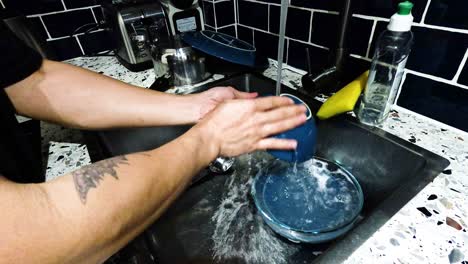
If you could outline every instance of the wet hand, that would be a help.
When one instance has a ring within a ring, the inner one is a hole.
[[[210,144],[210,150],[213,150],[217,156],[235,156],[261,149],[295,149],[298,143],[294,140],[273,138],[269,138],[271,136],[293,128],[302,124],[306,121],[306,108],[302,105],[295,105],[291,99],[284,97],[263,97],[255,99],[228,100],[222,103],[212,111],[205,116],[194,128],[200,131]]]
[[[227,100],[238,99],[251,99],[257,97],[258,93],[251,93],[241,92],[237,90],[232,87],[215,87],[194,96],[196,97],[195,100],[198,100],[200,107],[199,112],[199,116],[198,120],[200,120],[220,104]]]

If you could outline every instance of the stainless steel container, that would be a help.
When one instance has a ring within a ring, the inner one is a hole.
[[[164,64],[166,61],[172,73],[175,86],[191,85],[200,82],[208,77],[209,74],[206,73],[205,66],[205,58],[200,56],[190,47],[183,47],[174,49],[173,53],[169,53],[163,54],[161,60]]]

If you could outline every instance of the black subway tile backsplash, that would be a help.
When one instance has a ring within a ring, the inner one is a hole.
[[[223,27],[225,28],[218,29],[218,33],[219,32],[235,37],[236,37],[236,32],[235,25],[230,25],[232,26]]]
[[[47,33],[44,28],[41,21],[40,22],[40,18],[36,17],[32,17],[34,18],[29,18],[28,20],[31,31],[41,40],[46,40],[48,37]]]
[[[339,22],[339,18],[337,15],[322,13],[314,13],[313,18],[311,34],[311,42],[317,44],[324,46],[329,47],[335,46],[337,35]]]
[[[311,40],[310,42],[331,48],[335,48],[337,44],[339,24],[339,16],[325,13],[314,13]],[[345,43],[350,53],[365,56],[367,51],[368,44],[370,37],[373,21],[354,17],[349,22],[347,40]]]
[[[206,24],[210,26],[215,27],[215,18],[214,9],[214,5],[212,2],[204,1],[203,0],[203,5],[205,24]]]
[[[258,2],[272,3],[281,4],[281,0],[258,0]]]
[[[288,65],[305,70],[307,70],[307,63],[306,48],[309,48],[311,63],[313,68],[320,68],[326,63],[328,56],[329,51],[317,47],[292,40],[289,40],[288,55],[288,62],[287,60]]]
[[[434,75],[447,79],[451,79],[454,77],[468,46],[468,34],[455,33],[439,30],[420,27],[413,27],[415,42],[408,63],[408,68]]]
[[[348,34],[346,42],[345,42],[348,47],[350,52],[357,55],[366,56],[366,54],[370,38],[373,22],[372,20],[361,19],[359,18],[353,17],[350,21],[348,30]]]
[[[224,1],[216,3],[215,2],[215,7],[216,17],[217,27],[222,27],[228,25],[235,24],[234,9],[234,5],[233,0],[228,0],[230,1]]]
[[[468,132],[468,101],[468,90],[457,87],[444,83],[417,76],[411,74],[407,74],[406,79],[399,97],[397,103],[399,105],[413,111],[458,128]]]
[[[46,13],[65,10],[61,0],[2,0],[2,1],[7,9],[15,10],[17,12],[24,15],[29,15]]]
[[[102,9],[101,7],[95,7],[91,10],[93,10],[95,16],[98,23],[102,24],[104,21],[105,23],[103,14]]]
[[[468,29],[468,5],[467,1],[459,0],[432,0],[430,5],[426,16],[425,23],[430,24],[455,28],[464,29]]]
[[[254,42],[258,53],[268,57],[270,58],[277,59],[278,55],[278,40],[279,40],[278,36],[269,33],[265,33],[260,31],[255,30],[254,33]],[[283,61],[286,57],[286,52],[287,54],[286,46],[287,48],[287,43],[286,40],[284,44],[285,48],[284,57]]]
[[[108,31],[97,31],[99,32],[94,32],[83,35],[78,36],[79,39],[84,52],[87,55],[93,55],[98,53],[102,51],[111,50],[115,48],[115,47],[111,41],[109,41],[110,37]]]
[[[249,28],[245,27],[241,25],[237,25],[237,30],[238,38],[249,43],[253,45],[253,30]]]
[[[249,26],[267,31],[268,29],[268,5],[266,4],[257,3],[239,0],[238,4],[239,8],[238,13],[239,11],[239,22],[240,24]]]
[[[414,43],[406,67],[409,69],[421,72],[451,80],[455,75],[458,68],[462,60],[468,45],[468,34],[459,33],[417,26],[413,26],[412,31],[414,34]],[[383,30],[386,29],[387,22],[378,22],[371,47],[371,54],[368,55],[372,58],[375,48],[375,41]]]
[[[288,11],[286,27],[286,36],[307,42],[309,39],[310,29],[309,31],[310,25],[311,11],[294,8],[288,8]],[[271,5],[270,10],[269,21],[270,31],[277,34],[279,33],[280,15],[280,7]]]
[[[302,7],[325,10],[338,11],[340,8],[342,1],[343,0],[291,0],[291,5],[301,7]]]
[[[352,7],[353,13],[356,13],[371,16],[375,16],[379,17],[388,18],[392,16],[397,10],[398,3],[402,2],[402,0],[352,0]],[[414,5],[412,10],[412,14],[415,22],[420,22],[428,0],[410,0]],[[341,0],[337,2],[342,2]]]
[[[100,0],[2,0],[6,7],[5,11],[6,17],[21,15],[27,15],[27,24],[30,29],[35,35],[39,42],[46,42],[50,49],[50,58],[56,60],[63,60],[83,55],[79,45],[75,37],[68,37],[79,27],[89,24],[76,33],[82,33],[86,30],[95,26],[96,20],[104,24],[102,12],[99,6]],[[113,44],[107,36],[108,32],[96,32],[85,36],[81,35],[79,37],[83,48],[87,54],[92,54],[109,49]]]
[[[402,0],[352,0],[352,9],[353,13],[361,14],[370,16],[374,16],[388,18],[396,12],[398,3]],[[335,11],[337,12],[341,10],[344,0],[291,0],[291,5],[296,6],[324,10]],[[420,22],[425,8],[428,0],[412,0],[414,7],[412,13],[414,17],[416,22]],[[459,0],[452,0],[457,1]]]
[[[64,39],[52,40],[54,41],[49,41],[48,44],[54,51],[57,56],[57,60],[64,60],[69,59],[83,55],[77,42],[75,38],[62,38]]]
[[[97,5],[97,0],[64,0],[65,4],[65,5],[67,8],[68,9],[78,8],[90,6]]]
[[[465,63],[465,64],[458,79],[458,83],[468,86],[468,63]]]
[[[268,33],[266,33],[259,31],[254,31],[254,41],[257,52],[270,58],[275,58],[277,57],[278,49],[278,37]]]
[[[90,9],[84,9],[82,10],[78,10],[48,15],[42,17],[45,24],[52,38],[67,36],[71,35],[77,28],[86,24],[91,24],[96,23]]]

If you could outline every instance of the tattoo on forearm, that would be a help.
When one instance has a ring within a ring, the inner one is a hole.
[[[116,169],[120,164],[128,164],[126,156],[118,156],[113,158],[101,161],[94,164],[88,165],[76,171],[72,172],[74,183],[80,199],[83,204],[86,204],[87,197],[88,191],[92,188],[97,188],[100,181],[104,179],[105,173],[113,177],[118,180],[118,177]]]

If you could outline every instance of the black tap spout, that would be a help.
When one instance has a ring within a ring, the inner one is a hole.
[[[302,86],[306,93],[314,96],[320,93],[329,93],[337,91],[342,85],[342,80],[343,70],[347,57],[349,54],[346,46],[346,42],[349,22],[351,17],[351,0],[343,0],[343,4],[340,11],[340,27],[338,30],[337,39],[335,48],[330,50],[328,62],[328,66],[320,68],[313,68],[310,62],[311,58],[310,57],[309,48],[306,49],[308,69],[308,73],[302,77]]]

